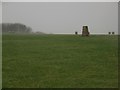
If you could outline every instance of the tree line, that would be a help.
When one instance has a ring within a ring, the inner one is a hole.
[[[20,23],[2,23],[2,33],[31,33],[32,32],[32,28]]]

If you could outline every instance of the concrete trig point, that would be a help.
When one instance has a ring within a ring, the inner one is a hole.
[[[82,31],[82,36],[89,36],[88,26],[83,26]]]

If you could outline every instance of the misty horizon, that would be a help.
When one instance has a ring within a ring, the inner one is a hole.
[[[2,11],[2,15],[3,23],[21,23],[25,25],[30,26],[33,30],[33,32],[39,32],[37,31],[43,32],[49,34],[74,34],[76,30],[79,34],[81,34],[83,25],[84,26],[88,26],[91,35],[92,34],[108,34],[108,32],[115,32],[116,35],[118,32],[118,3],[116,2],[99,2],[101,3],[89,2],[85,3],[81,2],[63,2],[59,3],[51,2],[40,2],[38,3],[34,2],[29,3],[31,2],[3,2]]]

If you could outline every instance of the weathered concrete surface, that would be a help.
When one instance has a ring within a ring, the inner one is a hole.
[[[88,30],[88,26],[83,26],[82,32],[82,36],[89,36],[89,34],[90,34]]]

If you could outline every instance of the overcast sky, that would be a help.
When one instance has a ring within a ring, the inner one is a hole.
[[[80,32],[81,34],[82,26],[86,25],[90,26],[89,27],[90,32],[94,34],[95,33],[99,34],[104,33],[108,33],[110,30],[111,32],[113,31],[117,33],[118,31],[118,3],[116,2],[3,2],[2,11],[2,22],[7,23],[21,23],[26,25],[32,27],[33,31],[39,31],[47,33],[64,33],[66,34],[73,33],[76,31]]]

